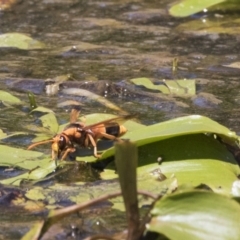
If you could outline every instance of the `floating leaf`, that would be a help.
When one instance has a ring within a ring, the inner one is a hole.
[[[30,126],[30,128],[28,125],[28,129],[29,129],[36,132],[40,132],[41,133],[35,134],[36,136],[33,140],[32,138],[32,142],[36,142],[48,139],[53,137],[59,130],[59,126],[55,115],[53,111],[50,109],[43,107],[37,107],[31,111],[31,113],[36,112],[38,112],[47,113],[45,114],[39,118],[41,120],[43,127]]]
[[[0,145],[0,166],[6,167],[7,166],[14,168],[18,168],[28,170],[30,170],[25,173],[15,177],[1,180],[0,181],[1,184],[8,184],[19,185],[22,180],[25,179],[29,179],[38,180],[43,178],[50,173],[56,168],[56,165],[54,161],[51,161],[50,157],[48,158],[43,158],[44,154],[40,152],[26,150],[18,148],[15,148],[3,145]]]
[[[156,191],[160,187],[157,183],[162,180],[161,175],[162,173],[168,179],[174,176],[177,180],[179,185],[184,184],[195,186],[197,186],[203,183],[206,184],[215,191],[223,193],[230,194],[232,187],[232,183],[236,180],[239,173],[239,167],[231,153],[226,148],[226,147],[214,139],[203,134],[195,134],[193,135],[180,136],[143,146],[139,150],[139,165],[138,169],[139,179],[139,184],[142,189]],[[161,165],[158,164],[157,160],[159,156],[163,158]]]
[[[166,85],[167,85],[170,90],[170,93],[173,94],[180,96],[185,95],[190,95],[192,96],[196,94],[196,87],[195,80],[189,80],[183,79],[185,80],[166,80],[164,81]]]
[[[29,169],[34,166],[30,166],[28,162],[28,164],[24,163],[24,161],[29,160],[36,159],[43,156],[43,153],[25,150],[23,149],[10,147],[5,145],[0,145],[0,166],[20,166],[21,164],[21,168],[28,169]]]
[[[56,163],[49,158],[44,158],[46,159],[36,160],[32,160],[26,161],[26,160],[20,163],[21,162],[16,163],[15,166],[16,167],[25,168],[30,170],[25,173],[14,177],[5,179],[0,181],[1,184],[10,184],[18,186],[22,181],[23,180],[35,180],[37,181],[43,179],[49,174],[53,172],[56,168]],[[29,151],[30,153],[33,151]],[[40,154],[37,152],[36,152],[36,153]]]
[[[190,116],[182,117],[148,126],[143,127],[145,128],[140,128],[134,131],[129,131],[123,136],[132,140],[130,141],[135,141],[138,146],[140,146],[155,142],[174,137],[184,135],[202,133],[214,133],[222,137],[226,142],[230,142],[234,143],[235,141],[239,141],[239,137],[235,134],[237,133],[231,131],[227,128],[212,120],[206,117],[198,115],[192,115]],[[107,150],[103,153],[102,158],[106,158],[113,155],[113,148]]]
[[[40,107],[36,107],[38,108],[34,108],[31,112],[31,113],[36,112],[51,113],[53,113],[53,110],[49,109],[50,108]]]
[[[150,79],[146,78],[137,78],[129,80],[136,85],[140,85],[152,90],[158,90],[163,93],[166,94],[170,94],[170,91],[168,87],[163,84],[164,85],[154,85]]]
[[[148,78],[138,78],[134,79],[129,80],[133,83],[137,85],[140,85],[152,90],[157,90],[165,94],[174,94],[179,96],[188,95],[195,95],[196,92],[195,87],[195,80],[164,80],[163,83],[165,85],[156,85],[151,82]]]
[[[191,184],[194,186],[205,183],[218,192],[231,193],[232,184],[237,178],[240,171],[237,163],[233,156],[224,145],[215,138],[214,135],[221,137],[223,141],[233,145],[239,141],[238,136],[225,127],[205,117],[194,115],[193,116],[183,117],[145,127],[140,128],[134,131],[130,131],[123,137],[134,141],[139,147],[139,164],[138,168],[139,180],[139,184],[144,190],[161,191],[164,189],[164,181],[162,187],[159,182],[160,173],[166,175],[168,179],[174,174],[180,184]],[[114,148],[109,148],[103,152],[102,157],[98,162],[114,155]],[[163,163],[159,166],[157,159],[163,157]],[[110,164],[107,168],[113,168]],[[89,158],[86,160],[95,161]],[[85,160],[84,156],[82,159]]]
[[[0,101],[1,101],[13,104],[17,104],[21,103],[21,100],[20,99],[5,91],[0,90]]]
[[[25,50],[40,49],[41,49],[45,48],[44,44],[39,41],[35,40],[28,36],[20,33],[8,33],[4,34],[1,34],[0,37],[0,48],[8,47],[9,48],[17,48]]]
[[[50,112],[51,113],[48,113],[44,115],[39,118],[42,122],[43,127],[47,128],[47,129],[53,133],[53,134],[58,132],[59,125],[58,124],[55,114]]]
[[[196,190],[194,191],[189,191],[181,193],[177,193],[164,197],[156,202],[151,212],[152,218],[149,224],[147,225],[148,231],[156,232],[164,235],[168,238],[173,240],[186,239],[195,239],[200,240],[211,239],[224,240],[228,239],[235,240],[239,239],[240,233],[239,217],[240,213],[240,205],[234,200],[224,196],[211,192],[207,192]]]
[[[169,9],[169,13],[173,16],[178,17],[186,17],[204,10],[214,5],[224,2],[226,0],[181,0],[181,1],[175,4]]]

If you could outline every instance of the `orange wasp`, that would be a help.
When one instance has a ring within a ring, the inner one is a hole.
[[[36,146],[47,143],[52,143],[52,159],[54,160],[57,158],[63,160],[67,157],[68,153],[76,151],[74,144],[84,148],[93,147],[93,154],[96,158],[100,158],[102,156],[97,154],[97,140],[104,138],[114,140],[123,135],[128,131],[124,126],[119,124],[118,122],[125,121],[133,117],[129,115],[120,117],[116,117],[111,119],[102,121],[91,125],[85,126],[84,122],[76,122],[79,115],[80,111],[75,109],[72,109],[70,117],[70,124],[65,127],[62,133],[56,135],[53,139],[39,142],[33,144],[28,147],[28,150],[33,148]]]

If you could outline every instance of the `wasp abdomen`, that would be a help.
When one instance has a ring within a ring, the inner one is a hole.
[[[118,123],[117,123],[112,126],[110,126],[106,127],[106,133],[110,135],[112,135],[116,137],[118,137],[120,134],[120,127]]]

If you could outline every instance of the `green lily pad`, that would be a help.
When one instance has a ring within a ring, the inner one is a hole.
[[[40,49],[46,48],[45,47],[45,46],[42,42],[35,40],[28,36],[24,34],[18,33],[7,33],[5,34],[1,34],[0,37],[0,48],[6,47],[11,48],[17,48],[25,50]]]
[[[214,5],[224,2],[226,0],[181,0],[181,1],[175,4],[169,9],[169,13],[173,16],[178,17],[186,17],[204,10]]]
[[[147,225],[148,231],[151,231],[163,234],[168,238],[173,240],[184,239],[195,239],[199,240],[212,239],[224,240],[228,239],[230,240],[239,239],[240,233],[239,220],[238,222],[240,211],[240,205],[234,200],[224,196],[212,192],[208,192],[193,190],[195,191],[188,191],[180,193],[178,192],[174,194],[164,197],[156,202],[151,212],[152,218],[149,224]]]

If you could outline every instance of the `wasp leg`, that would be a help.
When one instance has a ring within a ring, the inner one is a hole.
[[[57,159],[56,158],[55,152],[52,148],[52,155],[51,153],[52,159],[53,160]]]
[[[97,158],[101,158],[101,155],[98,155],[97,152],[97,147],[96,142],[92,136],[93,135],[89,134],[87,135],[94,149],[94,156]]]
[[[61,158],[61,162],[63,160],[65,160],[66,156],[67,158],[68,153],[73,152],[77,149],[74,148],[67,148],[67,150],[66,150]]]

